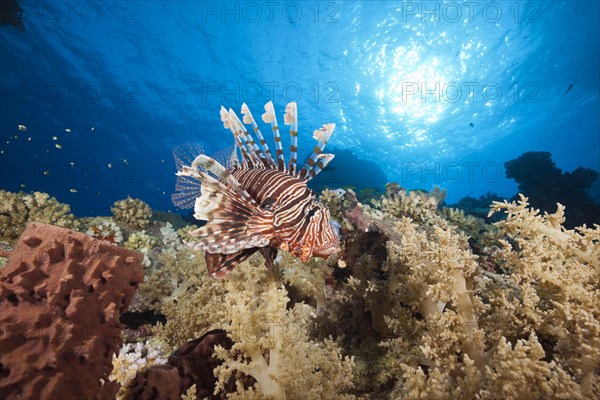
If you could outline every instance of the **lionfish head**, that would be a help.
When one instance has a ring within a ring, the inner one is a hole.
[[[307,216],[310,220],[307,234],[304,241],[312,245],[312,255],[315,256],[325,258],[338,253],[340,249],[337,231],[330,221],[330,214],[328,209],[319,203],[314,201],[308,209]]]

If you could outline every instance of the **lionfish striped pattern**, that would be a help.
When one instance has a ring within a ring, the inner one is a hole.
[[[216,278],[223,278],[237,265],[258,251],[263,255],[268,266],[272,265],[280,248],[305,261],[314,256],[326,258],[340,250],[336,231],[330,222],[329,210],[316,201],[307,183],[326,167],[334,156],[322,153],[336,125],[326,124],[312,135],[318,141],[303,167],[297,170],[298,134],[297,106],[295,102],[287,104],[283,122],[290,127],[289,163],[286,165],[280,133],[273,104],[268,102],[261,120],[270,124],[275,144],[275,157],[271,152],[264,137],[247,105],[243,104],[241,108],[242,119],[231,109],[221,108],[220,114],[224,127],[230,130],[234,136],[235,146],[232,150],[220,152],[218,159],[206,156],[200,147],[187,145],[174,151],[178,178],[173,200],[176,205],[182,208],[194,207],[194,218],[207,221],[205,225],[191,233],[195,241],[187,243],[191,248],[204,250],[209,273]],[[250,124],[252,133],[244,126]]]

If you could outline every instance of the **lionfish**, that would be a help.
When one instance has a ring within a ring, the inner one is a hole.
[[[267,266],[272,266],[279,248],[305,261],[314,256],[326,258],[339,252],[339,244],[335,228],[330,223],[329,210],[317,201],[306,183],[319,174],[333,158],[334,154],[324,154],[323,151],[334,129],[336,124],[325,124],[312,135],[318,142],[302,169],[297,169],[298,133],[297,104],[293,102],[287,104],[283,122],[290,127],[290,149],[289,164],[285,162],[277,120],[272,102],[267,102],[262,120],[271,125],[275,143],[275,158],[272,154],[253,116],[245,103],[241,106],[242,122],[233,110],[221,107],[220,116],[225,128],[232,131],[235,142],[233,149],[221,156],[222,162],[206,156],[199,147],[195,154],[189,154],[196,149],[192,145],[175,151],[174,155],[178,170],[176,190],[172,197],[174,204],[182,208],[194,208],[194,218],[208,222],[190,234],[198,241],[186,243],[192,248],[203,250],[210,275],[217,278],[223,278],[239,264],[258,251],[264,256]],[[251,125],[260,147],[244,125]],[[238,150],[241,155],[241,163],[238,157]]]

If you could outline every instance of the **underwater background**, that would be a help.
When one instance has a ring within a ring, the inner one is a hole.
[[[129,195],[142,199],[155,209],[176,211],[169,198],[174,189],[173,148],[187,142],[201,143],[208,155],[233,143],[218,118],[221,105],[237,110],[244,101],[255,111],[271,99],[280,113],[290,100],[298,103],[300,162],[312,148],[312,131],[328,121],[338,125],[329,147],[337,158],[313,184],[315,189],[349,186],[382,190],[388,181],[410,189],[447,188],[446,203],[455,203],[464,196],[478,197],[489,192],[509,198],[517,193],[517,182],[507,178],[504,163],[530,151],[548,151],[557,167],[569,172],[580,166],[600,171],[598,2],[485,2],[476,4],[449,2],[252,2],[148,1],[84,2],[6,1],[0,31],[0,147],[2,189],[45,192],[70,205],[76,216],[107,214],[112,203]],[[600,200],[598,181],[587,193]],[[538,173],[532,180],[550,181]],[[20,20],[11,10],[22,8]]]

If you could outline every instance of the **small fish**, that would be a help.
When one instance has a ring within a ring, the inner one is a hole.
[[[32,139],[32,137],[28,137],[27,140],[27,141],[31,141]]]
[[[22,131],[27,131],[27,127],[24,125],[19,124],[18,127],[19,130]]]
[[[55,147],[58,149],[62,149],[62,145],[58,144],[55,144]]]
[[[65,130],[67,133],[71,133],[71,129],[67,128],[65,128]]]
[[[471,121],[469,124],[470,127],[474,127],[474,125]]]
[[[568,87],[568,88],[565,93],[566,94],[570,92],[573,87],[573,86],[572,82]]]
[[[52,136],[52,140],[56,141],[57,139],[58,141],[58,137],[56,136]]]
[[[43,174],[47,176],[51,173],[50,172],[49,170],[45,170],[44,172],[43,170]]]
[[[79,191],[77,189],[73,188],[71,188],[70,191],[72,193],[76,193]]]
[[[108,163],[107,166],[109,169],[112,169],[113,166],[112,163]]]
[[[91,130],[92,132],[95,131],[95,127],[91,127]]]
[[[298,123],[296,102],[287,104],[283,123],[290,126],[290,163],[285,162],[277,120],[272,102],[267,102],[262,118],[265,123],[269,123],[275,142],[275,156],[270,150],[254,118],[245,103],[241,107],[242,120],[232,109],[221,108],[221,120],[226,128],[230,129],[235,139],[235,147],[218,155],[222,163],[203,154],[201,146],[185,145],[175,150],[174,156],[178,171],[176,191],[172,196],[173,203],[180,208],[194,207],[194,218],[208,222],[191,233],[197,240],[187,244],[194,249],[204,250],[209,273],[215,278],[223,278],[240,263],[259,251],[266,260],[267,267],[272,265],[280,248],[305,261],[314,256],[326,258],[339,252],[339,242],[327,208],[317,202],[307,183],[326,167],[335,155],[322,153],[336,125],[326,124],[312,135],[318,142],[303,168],[297,169]],[[243,124],[250,124],[257,140],[253,137]],[[243,160],[238,162],[238,150]]]

